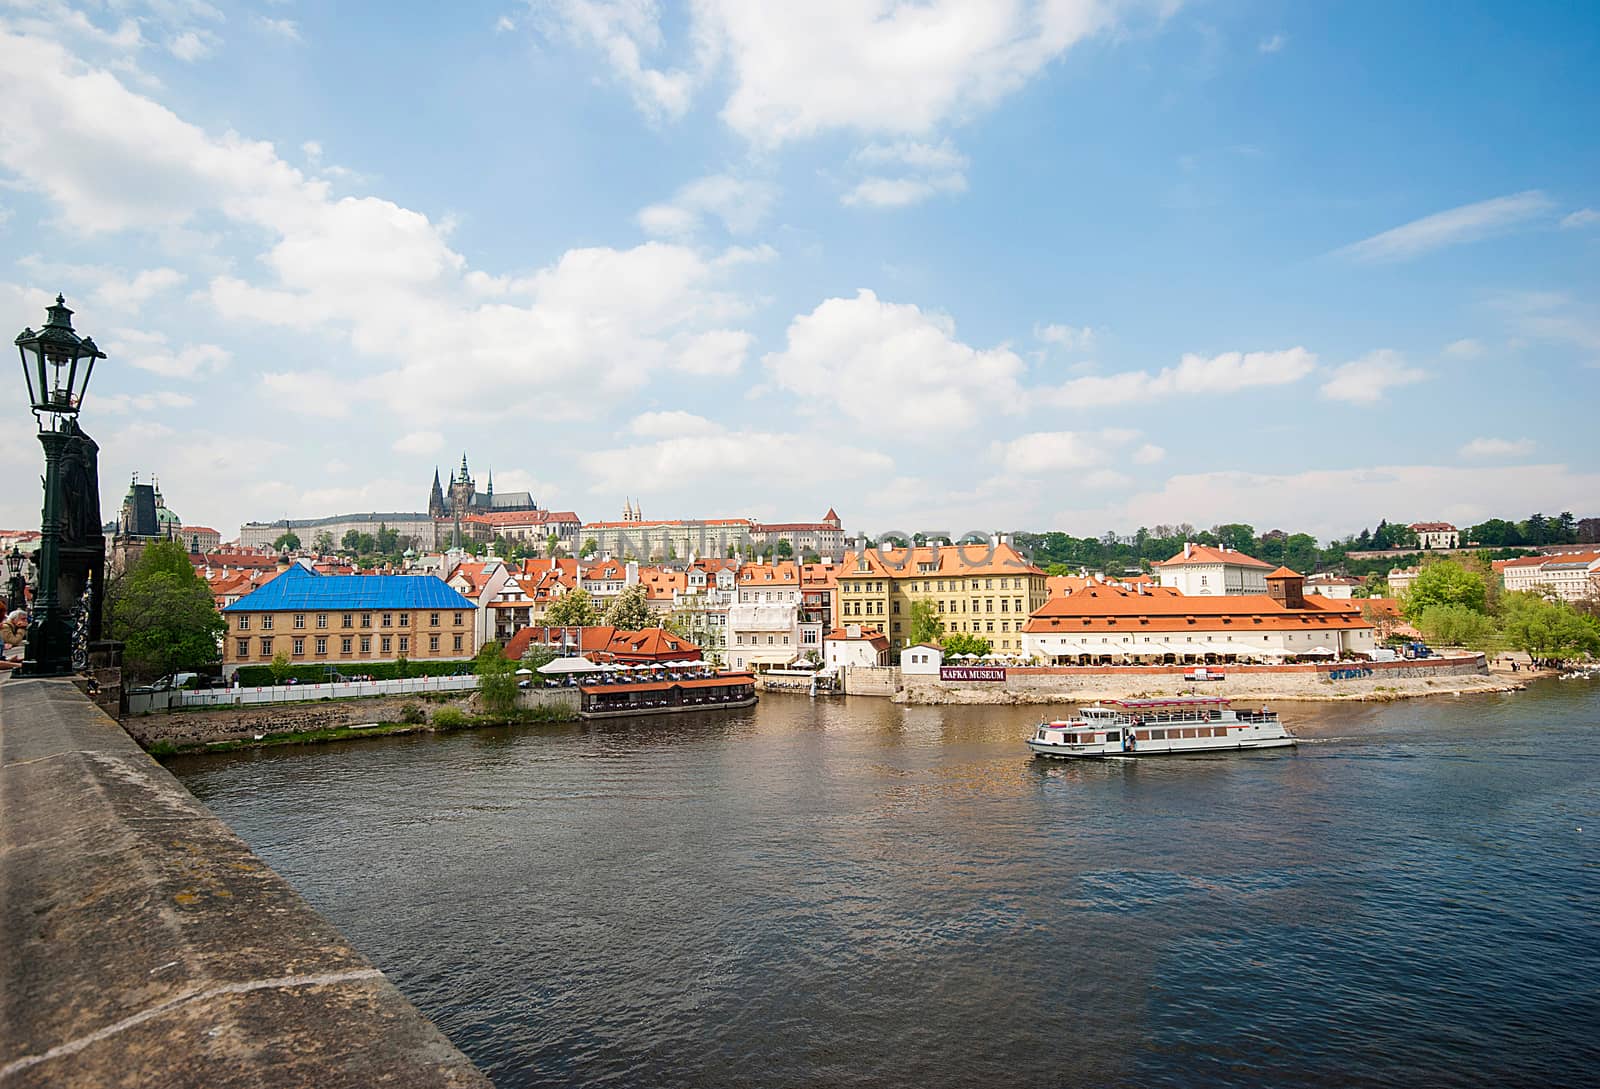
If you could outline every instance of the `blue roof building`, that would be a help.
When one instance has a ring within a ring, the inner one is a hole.
[[[466,611],[478,607],[441,580],[431,575],[322,575],[300,564],[295,564],[263,586],[223,609],[223,613],[402,610],[416,611],[437,610]]]

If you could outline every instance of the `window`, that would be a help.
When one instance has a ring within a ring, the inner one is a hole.
[[[371,637],[366,635],[360,636],[360,653],[367,654],[371,652]]]
[[[353,623],[353,614],[349,613],[344,613],[342,616],[341,626],[347,629],[352,627]]]
[[[453,614],[453,625],[461,625],[463,622],[463,613],[458,611]],[[460,649],[458,645],[457,649]]]
[[[775,637],[772,635],[767,635],[767,644],[772,646],[775,642]]]
[[[392,645],[392,641],[391,637],[387,635],[380,636],[380,652],[386,654],[391,652]]]
[[[892,612],[897,616],[900,612],[900,602],[898,599],[893,602]]]
[[[261,618],[261,628],[264,630],[272,630],[274,625],[274,618],[272,614],[263,614]]]
[[[249,638],[239,638],[237,641],[237,657],[244,658],[249,656],[249,648],[250,642]]]
[[[1009,610],[1010,599],[1001,599],[1000,603],[1001,607],[1001,612],[1006,614]]]
[[[370,628],[372,625],[372,613],[362,613],[360,616],[360,627],[365,628]]]
[[[238,618],[238,630],[247,632],[250,628],[250,616],[247,614],[240,614]]]
[[[453,638],[453,650],[458,652],[462,650],[463,637],[459,634],[456,634]]]
[[[407,653],[409,649],[409,636],[400,636],[398,650],[402,654]]]
[[[440,614],[436,612],[431,613],[429,622],[431,626],[436,627],[440,625]]]
[[[292,654],[295,656],[302,656],[304,653],[305,642],[303,637],[297,637],[292,640]]]
[[[341,637],[341,653],[347,655],[352,652],[353,640],[351,636]]]
[[[398,626],[405,627],[409,626],[409,613],[400,613],[398,617]]]
[[[992,613],[994,610],[994,599],[986,599],[985,606],[985,611]]]
[[[318,636],[315,640],[315,653],[320,656],[327,654],[327,638],[324,636]]]
[[[264,656],[270,656],[272,653],[272,645],[273,641],[272,637],[262,637],[260,640],[260,653]]]
[[[298,630],[303,630],[306,625],[306,619],[305,614],[297,613],[293,617],[293,627]]]
[[[439,649],[439,635],[429,635],[429,648],[430,652],[437,652]]]
[[[385,612],[381,614],[380,627],[391,627],[393,614]]]
[[[325,613],[318,613],[316,617],[316,627],[320,629],[326,629],[328,625],[328,615]]]
[[[994,620],[988,620],[986,630],[991,633],[994,632]]]

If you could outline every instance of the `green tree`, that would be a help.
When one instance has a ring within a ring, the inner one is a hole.
[[[1504,633],[1507,644],[1536,658],[1563,661],[1580,656],[1600,653],[1600,621],[1581,614],[1566,602],[1549,600],[1534,593],[1520,592],[1506,595],[1504,601]]]
[[[301,541],[298,535],[292,530],[287,530],[276,538],[273,543],[273,548],[278,551],[298,551],[301,547]]]
[[[518,665],[505,657],[502,645],[494,640],[484,644],[475,658],[474,671],[479,677],[478,688],[481,704],[488,714],[498,717],[508,717],[516,710],[517,694],[517,684],[515,674]]]
[[[654,615],[649,607],[647,593],[642,585],[636,584],[623,589],[612,602],[605,615],[605,623],[623,630],[638,630],[655,625]]]
[[[937,643],[945,633],[944,623],[938,611],[931,601],[917,600],[912,603],[909,615],[910,629],[909,640],[910,644]]]
[[[1436,604],[1424,609],[1415,625],[1430,643],[1443,646],[1458,646],[1485,651],[1495,644],[1499,633],[1490,617],[1462,605]]]
[[[385,555],[396,554],[399,550],[399,536],[398,531],[387,527],[384,523],[380,522],[374,541],[376,551]]]
[[[546,550],[546,555],[551,558],[555,557],[559,549],[560,541],[558,534],[552,531],[548,534],[545,542]]]
[[[589,537],[584,542],[582,549],[582,556],[592,556],[598,552],[598,543],[595,538]]]
[[[1486,610],[1487,587],[1482,576],[1465,568],[1455,561],[1445,560],[1423,566],[1405,597],[1403,607],[1406,618],[1414,624],[1428,608],[1437,605],[1459,605],[1480,613]]]
[[[220,661],[220,641],[227,631],[227,623],[218,613],[209,587],[197,576],[182,542],[169,540],[152,542],[126,574],[111,585],[107,605],[108,637],[124,642],[124,667],[134,680],[147,681],[178,671],[195,671]]]
[[[787,560],[792,558],[794,554],[794,549],[792,544],[788,538],[780,538],[776,546],[776,554],[779,558]]]
[[[342,550],[351,553],[357,553],[360,548],[361,535],[359,531],[352,528],[346,531],[343,536],[341,542]]]
[[[395,675],[397,679],[404,679],[409,676],[410,664],[407,656],[400,654],[395,660]]]
[[[807,550],[803,555],[802,560],[804,564],[818,564],[822,561],[820,554],[814,551]]]
[[[522,656],[519,668],[528,668],[536,671],[556,658],[558,654],[558,647],[546,644],[530,643]]]
[[[269,668],[274,679],[274,684],[282,685],[293,672],[293,666],[288,654],[280,649],[274,656],[269,664]]]
[[[331,533],[326,530],[321,530],[316,535],[313,542],[314,549],[321,554],[325,554],[333,552],[335,548],[335,541]]]
[[[566,627],[592,626],[601,623],[601,615],[593,600],[587,591],[579,587],[562,594],[545,611],[545,623],[551,626]]]
[[[990,641],[976,634],[961,632],[952,632],[944,635],[939,643],[947,656],[958,654],[972,654],[980,656],[990,653],[992,646]]]

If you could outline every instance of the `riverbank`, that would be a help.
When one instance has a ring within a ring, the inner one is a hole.
[[[1009,669],[1001,682],[946,681],[932,676],[902,676],[892,698],[895,702],[916,705],[1017,705],[1201,695],[1241,700],[1382,702],[1428,696],[1478,694],[1520,690],[1543,673],[1499,674],[1491,671],[1482,655],[1473,654],[1415,662],[1374,663],[1366,667],[1227,667],[1222,680],[1186,681],[1183,670],[1133,667]]]

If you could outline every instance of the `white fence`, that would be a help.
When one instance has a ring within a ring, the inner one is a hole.
[[[478,687],[477,675],[439,676],[357,682],[351,681],[323,684],[306,684],[144,693],[130,693],[127,697],[129,714],[140,714],[153,711],[185,708],[237,706],[318,700],[472,690]]]

